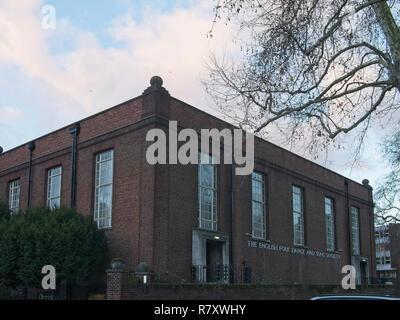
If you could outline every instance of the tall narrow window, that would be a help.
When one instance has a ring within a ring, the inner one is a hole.
[[[326,240],[327,250],[330,251],[334,251],[335,249],[335,244],[334,223],[334,206],[333,199],[326,197],[325,198],[325,218]]]
[[[113,176],[113,150],[108,151],[96,155],[96,161],[95,186],[94,214],[94,220],[96,221],[99,228],[107,228],[111,227],[112,207],[112,198]]]
[[[47,206],[52,209],[54,209],[60,207],[61,184],[62,169],[61,167],[59,167],[48,170],[47,201]]]
[[[351,220],[352,240],[352,251],[353,255],[360,255],[360,248],[359,229],[359,209],[355,207],[351,207]]]
[[[253,237],[257,238],[261,238],[265,239],[266,235],[266,230],[265,207],[265,180],[264,175],[259,173],[253,172],[252,177],[252,233]]]
[[[387,250],[385,253],[385,264],[391,264],[391,259],[390,250]]]
[[[18,212],[20,203],[20,180],[18,179],[19,180],[15,180],[9,183],[9,209],[14,213]]]
[[[292,187],[293,203],[293,222],[294,240],[294,244],[297,245],[304,245],[305,241],[304,240],[304,220],[303,197],[303,189],[299,187],[295,186]]]
[[[216,171],[216,167],[214,163],[211,156],[201,153],[199,154],[198,177],[198,185],[199,207],[199,227],[204,229],[213,230],[217,230],[217,194]]]

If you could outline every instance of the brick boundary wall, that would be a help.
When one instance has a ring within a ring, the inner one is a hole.
[[[112,269],[108,270],[106,270],[107,276],[106,298],[108,300],[122,300],[122,291],[123,285],[125,278],[126,272],[122,270]]]
[[[400,297],[400,288],[391,286],[364,286],[354,290],[343,290],[341,287],[329,285],[324,286],[312,285],[211,285],[192,284],[194,285],[180,285],[176,286],[172,285],[140,286],[123,287],[122,300],[217,300],[307,300],[317,296],[332,294],[347,295],[351,294],[374,295],[388,295],[396,297]]]
[[[128,273],[121,270],[107,270],[107,300],[215,300],[308,300],[313,297],[332,294],[345,295],[353,294],[372,295],[388,295],[396,297],[400,297],[400,286],[396,285],[360,285],[354,290],[344,290],[341,286],[333,285],[280,285],[258,284],[197,284],[193,283],[183,284],[154,284],[148,285],[138,284],[134,285],[130,284],[127,277]]]

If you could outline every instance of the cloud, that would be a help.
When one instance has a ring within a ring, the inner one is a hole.
[[[100,39],[92,31],[80,29],[57,12],[57,29],[43,30],[41,26],[43,0],[0,0],[0,67],[16,66],[35,86],[35,90],[39,90],[42,98],[40,102],[35,104],[37,109],[29,113],[38,118],[28,123],[22,119],[28,108],[34,108],[29,101],[20,109],[12,107],[13,101],[0,101],[6,107],[0,108],[0,120],[8,121],[7,128],[0,129],[0,137],[12,147],[28,140],[29,133],[37,133],[39,129],[46,133],[71,122],[117,104],[141,94],[149,84],[149,79],[154,75],[160,75],[164,80],[164,85],[173,96],[213,113],[200,81],[206,73],[205,61],[211,51],[221,52],[230,51],[232,55],[238,54],[237,47],[231,43],[237,32],[231,24],[227,27],[222,23],[217,24],[214,30],[212,39],[206,37],[214,18],[212,8],[214,1],[192,1],[190,7],[181,8],[175,7],[167,12],[160,12],[153,3],[144,2],[144,7],[140,20],[135,19],[132,13],[117,17],[105,28],[104,33],[109,36],[112,42],[105,47]],[[25,88],[21,88],[21,95],[24,96]],[[39,120],[44,124],[39,126]]]
[[[0,4],[0,64],[10,64],[18,67],[29,78],[43,85],[49,90],[44,94],[52,94],[52,90],[58,94],[62,93],[65,98],[70,101],[78,100],[77,83],[69,74],[62,71],[56,60],[48,52],[47,40],[49,36],[48,31],[41,28],[41,17],[40,8],[41,1],[37,0],[29,0],[17,1],[3,0]]]
[[[207,6],[204,1],[190,9],[176,9],[168,13],[159,12],[147,6],[139,24],[129,15],[117,17],[107,31],[114,41],[122,44],[122,46],[104,48],[94,34],[89,31],[77,29],[65,19],[58,21],[56,30],[45,30],[41,28],[41,15],[40,10],[43,3],[39,0],[23,1],[3,0],[0,6],[0,64],[12,64],[17,66],[29,77],[43,85],[43,95],[47,96],[47,108],[59,112],[74,112],[80,116],[90,114],[141,94],[146,87],[151,76],[157,74],[163,77],[165,85],[172,94],[191,103],[204,101],[204,93],[199,81],[200,76],[204,70],[204,58],[213,42],[205,37],[211,25],[212,17],[211,2]],[[72,41],[69,51],[51,55],[50,43],[58,41]],[[226,28],[225,35],[230,36]]]
[[[5,122],[17,120],[21,118],[22,114],[21,110],[17,108],[13,107],[5,106],[7,107],[0,107],[0,122]]]
[[[15,124],[23,118],[23,112],[19,108],[8,106],[0,107],[0,146],[5,149],[9,149],[8,145],[9,141],[14,141],[20,143],[26,142],[23,140],[24,136],[24,130],[19,127],[15,127]],[[26,140],[26,133],[25,138]]]

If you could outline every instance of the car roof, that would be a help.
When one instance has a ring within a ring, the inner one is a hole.
[[[320,296],[311,298],[310,300],[400,300],[400,298],[394,297],[387,295],[379,296],[381,295],[323,295],[325,296]]]

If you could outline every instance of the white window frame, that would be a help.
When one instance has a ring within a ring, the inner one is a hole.
[[[19,211],[20,207],[20,189],[21,183],[20,179],[17,179],[10,182],[9,183],[9,190],[8,194],[9,198],[9,208],[12,213],[16,213]]]
[[[114,150],[109,150],[96,154],[95,171],[95,184],[94,215],[94,221],[96,222],[99,229],[110,228],[112,227],[112,211],[113,189],[113,182],[114,154]],[[101,217],[100,216],[101,207],[99,193],[100,195],[101,189],[109,188],[108,200],[110,205],[109,210],[105,216]],[[101,166],[105,164],[111,160],[111,165],[110,169],[111,171],[110,176],[110,180],[103,184],[100,184],[101,180]],[[102,155],[108,154],[109,152],[111,156],[105,159],[101,159]]]
[[[390,266],[391,262],[391,255],[390,250],[386,250],[388,251],[385,251],[385,255],[384,260],[385,264],[389,264]]]
[[[63,167],[59,166],[48,170],[47,189],[47,206],[51,209],[53,210],[60,207],[61,197],[61,193],[62,173],[62,168]],[[53,183],[51,182],[55,179],[59,179],[59,183],[57,193],[53,196],[51,196],[52,192],[51,188],[53,187]],[[57,200],[58,204],[54,206],[54,200]],[[56,170],[60,170],[57,173]]]
[[[305,245],[304,221],[304,192],[303,188],[300,187],[295,185],[292,185],[292,199],[293,221],[293,237],[294,245],[303,246]],[[295,199],[295,194],[298,194],[300,197],[300,211],[296,211],[294,203]],[[300,229],[296,228],[296,216],[300,222],[299,227],[300,225]]]
[[[333,198],[327,197],[326,196],[324,200],[325,218],[326,243],[327,251],[335,251],[335,209],[334,202]],[[328,209],[329,207],[330,213],[329,213],[327,209]]]
[[[351,228],[352,248],[352,254],[356,256],[360,255],[360,241],[359,220],[359,208],[352,206],[351,209]]]
[[[266,239],[266,215],[265,186],[265,175],[261,173],[257,172],[253,172],[252,175],[252,205],[252,238]],[[254,190],[255,184],[261,184],[261,193],[262,197],[261,201],[255,198]],[[255,210],[255,204],[261,205],[262,211],[261,221],[256,221]]]
[[[209,155],[201,153],[199,153],[198,176],[198,205],[199,209],[198,214],[199,228],[213,231],[217,231],[217,213],[218,209],[217,186],[217,167],[214,162],[213,158]],[[202,166],[212,166],[213,169],[212,186],[204,185],[201,184],[201,174],[203,174]],[[210,207],[212,211],[207,214],[211,217],[211,219],[205,216],[202,193],[203,190],[207,190],[212,192],[212,202]]]

